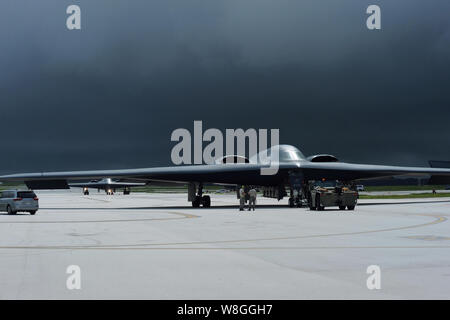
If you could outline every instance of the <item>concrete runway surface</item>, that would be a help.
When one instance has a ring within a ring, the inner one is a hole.
[[[41,208],[34,217],[27,214],[0,215],[0,299],[321,299],[450,299],[450,198],[390,200],[361,200],[354,212],[329,209],[322,212],[310,211],[305,208],[288,208],[286,198],[278,204],[277,200],[258,198],[259,208],[254,212],[239,212],[234,194],[212,194],[212,209],[191,208],[185,194],[155,194],[133,193],[127,196],[120,194],[109,196],[92,190],[90,196],[82,196],[80,190],[38,192]],[[369,290],[365,284],[369,275],[365,272],[369,265],[378,265],[381,269],[381,290]],[[80,266],[81,289],[69,290],[66,286],[67,275],[66,270],[69,265]]]

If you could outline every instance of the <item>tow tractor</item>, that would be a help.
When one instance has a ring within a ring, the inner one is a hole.
[[[354,210],[357,203],[358,193],[356,190],[356,186],[347,184],[337,181],[332,181],[320,180],[318,181],[312,181],[308,182],[306,193],[306,196],[310,210],[316,210],[321,211],[326,207],[337,206],[341,210]]]

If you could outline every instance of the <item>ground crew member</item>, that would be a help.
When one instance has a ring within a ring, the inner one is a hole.
[[[241,188],[239,191],[240,201],[240,205],[239,210],[242,211],[244,210],[245,204],[245,200],[246,194],[243,184]]]
[[[249,212],[252,208],[254,212],[255,210],[256,200],[257,194],[256,190],[253,188],[249,191],[250,200],[249,201]]]

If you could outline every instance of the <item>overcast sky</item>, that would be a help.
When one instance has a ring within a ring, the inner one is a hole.
[[[383,164],[426,165],[429,159],[450,160],[450,0],[427,1],[303,0],[184,0],[180,1],[118,0],[52,0],[1,0],[0,5],[0,114],[1,142],[0,173],[53,170],[130,168],[170,165],[171,133],[176,128],[193,129],[193,120],[203,120],[204,128],[280,128],[280,142],[297,146],[304,154],[330,153],[345,161]],[[77,3],[82,9],[82,31],[66,30],[66,7]],[[366,28],[366,7],[377,3],[381,8],[382,30],[371,31]]]

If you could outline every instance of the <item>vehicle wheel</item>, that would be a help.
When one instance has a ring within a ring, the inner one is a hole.
[[[355,206],[353,205],[351,206],[347,206],[347,209],[350,210],[354,210]]]
[[[288,203],[288,204],[290,208],[294,207],[294,199],[293,198],[289,198]]]
[[[209,208],[211,204],[211,201],[210,196],[206,196],[208,195],[201,197],[202,206],[206,208]]]
[[[344,206],[339,206],[339,210],[345,210],[346,207]]]
[[[35,215],[36,214],[36,210],[35,210],[28,212],[32,215]]]
[[[192,200],[192,206],[196,208],[198,208],[200,206],[201,198],[198,196],[196,196],[194,200],[193,202]]]
[[[316,206],[315,206],[317,211],[323,211],[324,209],[324,207],[320,205],[320,196],[318,193],[316,196]]]
[[[8,215],[16,214],[17,213],[13,211],[10,205],[7,206],[7,211]]]

